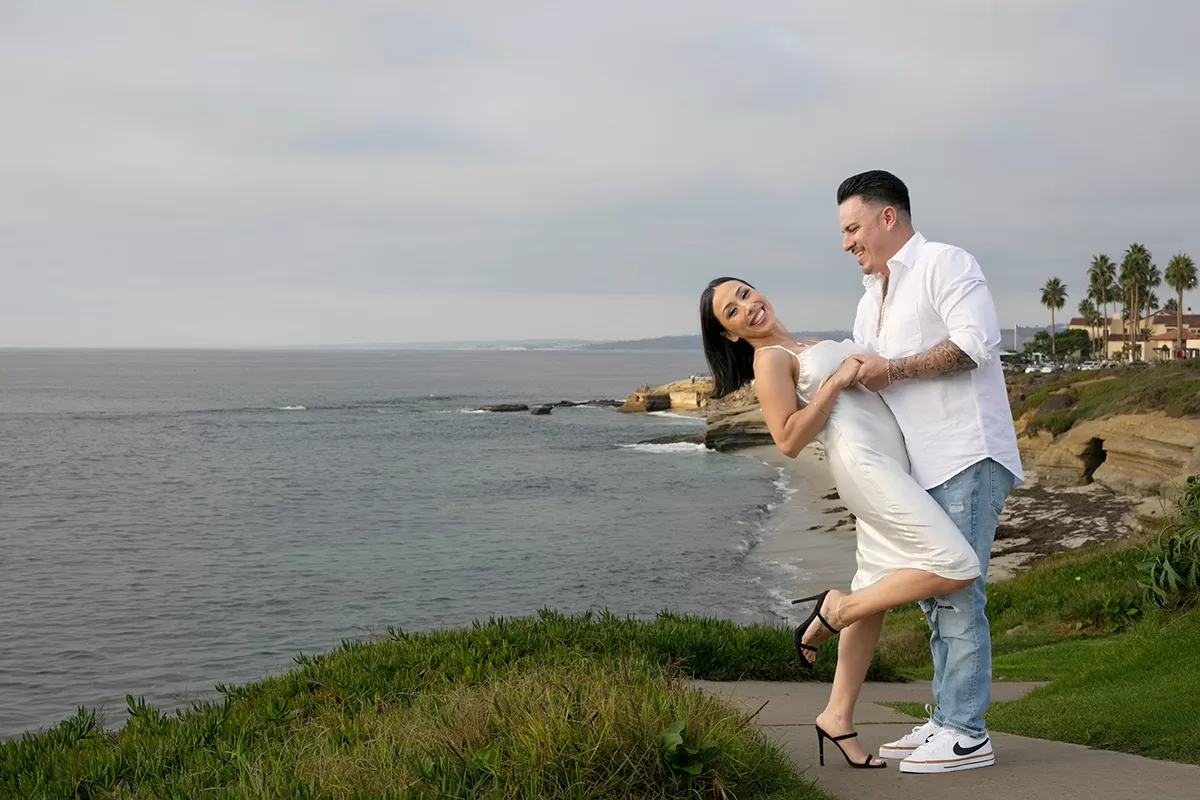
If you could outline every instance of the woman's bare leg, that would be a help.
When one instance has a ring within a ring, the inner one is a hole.
[[[831,589],[822,603],[821,615],[840,633],[838,662],[828,705],[815,721],[832,737],[853,732],[853,712],[881,631],[885,611],[896,606],[952,592],[971,584],[973,580],[958,580],[945,578],[924,570],[901,569],[857,592],[847,594]],[[835,633],[816,618],[802,637],[805,643],[817,646]],[[848,756],[859,764],[865,760],[867,754],[856,738],[841,742]]]
[[[816,723],[830,735],[839,736],[853,731],[853,713],[882,628],[884,613],[879,613],[860,619],[842,630],[838,646],[838,659],[829,701],[824,711],[816,718]],[[863,763],[866,758],[866,753],[857,738],[840,742],[852,761]],[[879,759],[874,759],[872,763],[881,763]]]
[[[959,580],[942,577],[928,571],[916,569],[899,569],[864,589],[848,594],[835,590],[830,591],[823,602],[821,614],[836,630],[844,629],[860,620],[873,616],[894,607],[940,595],[948,594],[973,583],[974,579]],[[817,618],[802,635],[802,642],[817,646],[834,634]]]

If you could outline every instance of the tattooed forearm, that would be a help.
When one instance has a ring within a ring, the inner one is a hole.
[[[888,360],[888,374],[891,383],[905,379],[943,376],[971,370],[978,366],[973,359],[951,341],[947,340],[919,353],[906,357]]]

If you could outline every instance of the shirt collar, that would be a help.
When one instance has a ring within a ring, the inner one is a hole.
[[[902,267],[911,267],[915,264],[920,248],[927,242],[920,232],[915,232],[912,236],[888,262],[889,268]]]
[[[915,232],[910,238],[887,263],[890,270],[908,268],[914,265],[921,247],[927,242],[920,232]],[[869,288],[872,284],[881,280],[881,276],[877,274],[863,276],[863,286]]]

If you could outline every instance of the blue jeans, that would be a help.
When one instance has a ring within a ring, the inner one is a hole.
[[[991,653],[989,624],[985,612],[986,600],[985,581],[999,515],[1015,481],[1014,475],[990,457],[969,467],[928,492],[948,514],[976,552],[981,566],[981,575],[969,586],[952,593],[919,602],[932,632],[930,642],[934,665],[933,692],[935,705],[933,719],[936,723],[973,735],[981,735],[985,729],[982,717],[991,700]]]

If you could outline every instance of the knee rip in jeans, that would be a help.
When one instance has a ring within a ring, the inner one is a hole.
[[[965,637],[971,630],[973,615],[966,610],[944,600],[938,600],[935,616],[936,623],[943,638]]]
[[[945,636],[961,635],[967,631],[971,616],[945,598],[920,600],[918,604],[921,609],[931,630],[937,629]]]

